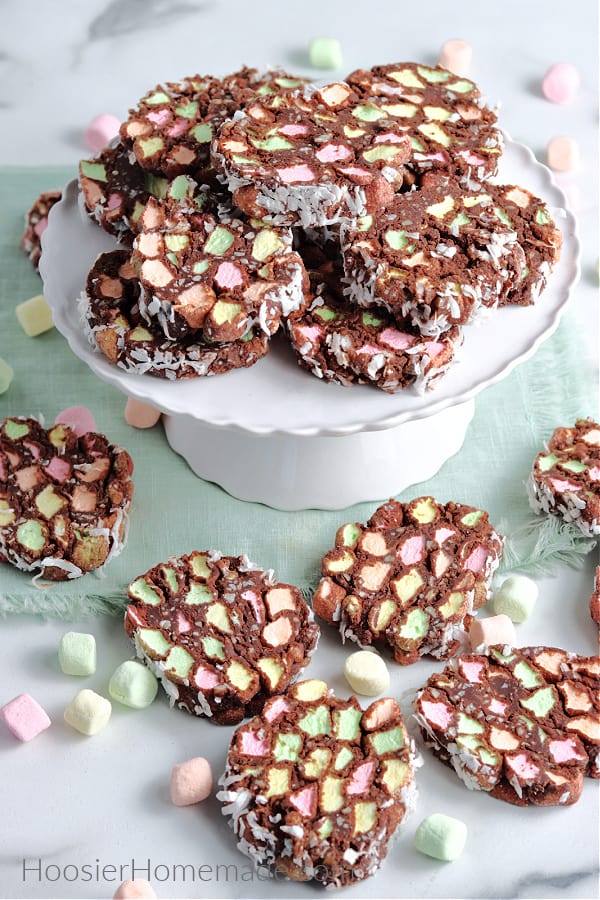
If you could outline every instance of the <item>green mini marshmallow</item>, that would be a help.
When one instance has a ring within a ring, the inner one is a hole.
[[[556,700],[552,687],[548,686],[537,690],[528,698],[519,701],[522,706],[535,714],[539,718],[545,718],[555,704]]]
[[[81,172],[86,177],[96,181],[106,182],[107,180],[106,167],[101,163],[83,160],[80,164]]]
[[[148,605],[156,606],[163,602],[163,597],[147,583],[143,577],[140,577],[130,584],[129,589],[130,596],[143,602]]]
[[[553,467],[559,460],[559,457],[552,453],[544,456],[539,457],[537,464],[540,471],[547,471]]]
[[[198,143],[208,143],[212,140],[213,134],[212,125],[203,123],[195,126],[191,131],[191,133]]]
[[[161,137],[154,137],[152,138],[140,139],[139,144],[144,158],[152,157],[164,148],[164,143]]]
[[[335,710],[333,714],[334,722],[334,732],[336,737],[340,740],[345,740],[352,741],[358,738],[360,727],[360,723],[362,716],[362,710],[351,706],[344,709]]]
[[[213,255],[222,255],[231,247],[235,239],[233,234],[227,229],[221,226],[217,226],[210,235],[204,247],[204,252]]]
[[[35,337],[51,329],[54,325],[51,310],[44,296],[39,294],[19,304],[15,309],[17,318],[23,330],[28,337]]]
[[[434,813],[421,821],[415,833],[414,846],[420,852],[426,855],[442,861],[452,861],[457,859],[462,853],[466,844],[467,836],[467,827],[465,823],[458,819],[439,813]]]
[[[183,647],[175,645],[171,648],[165,661],[165,670],[181,679],[186,679],[189,675],[191,669],[194,663],[194,657]]]
[[[310,736],[327,735],[331,734],[331,727],[329,711],[326,706],[321,705],[309,711],[298,723],[298,727]]]
[[[88,633],[66,632],[60,640],[58,655],[60,666],[64,674],[78,676],[86,676],[96,673],[96,642],[93,635]]]
[[[11,440],[17,440],[29,434],[30,429],[28,424],[14,419],[7,419],[4,425],[4,431],[6,436]]]
[[[287,733],[285,734],[279,734],[273,751],[276,761],[298,761],[302,739],[300,735],[295,733]]]
[[[309,48],[308,55],[310,65],[317,69],[333,70],[342,68],[343,62],[343,57],[341,47],[339,40],[335,38],[319,37],[312,39]]]
[[[17,541],[24,547],[34,553],[41,551],[45,545],[48,534],[47,528],[37,519],[27,520],[19,525],[16,533]]]
[[[135,709],[142,709],[148,707],[155,699],[158,688],[158,682],[154,674],[145,666],[138,661],[128,660],[118,666],[114,672],[109,682],[108,691],[111,697],[122,705]]]
[[[190,101],[175,108],[175,114],[183,118],[192,119],[195,117],[198,111],[198,101]]]

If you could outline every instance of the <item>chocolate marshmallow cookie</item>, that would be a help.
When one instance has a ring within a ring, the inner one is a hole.
[[[502,133],[498,130],[496,113],[485,106],[476,84],[439,66],[429,67],[408,62],[374,66],[371,70],[356,70],[347,77],[348,84],[367,101],[375,101],[410,138],[413,152],[406,166],[415,178],[427,171],[438,171],[459,176],[475,176],[479,181],[486,180],[496,173],[503,146]]]
[[[79,301],[87,335],[92,346],[121,368],[140,374],[148,374],[165,378],[169,380],[219,374],[235,369],[252,366],[269,351],[269,338],[259,328],[253,327],[238,340],[225,343],[212,342],[206,339],[201,332],[197,335],[176,340],[168,340],[157,323],[147,323],[142,317],[139,310],[140,285],[130,261],[130,253],[122,249],[100,254],[87,277],[86,289]]]
[[[355,383],[370,384],[392,393],[408,388],[420,391],[433,386],[447,371],[463,338],[461,330],[454,326],[437,340],[422,338],[410,323],[400,328],[389,312],[382,308],[363,309],[349,302],[343,295],[339,280],[337,291],[331,280],[321,280],[324,271],[311,272],[312,298],[307,309],[289,316],[286,323],[288,337],[301,365],[323,380],[344,385]]]
[[[494,196],[495,189],[488,185],[474,191],[462,188],[457,181],[439,177],[430,179],[420,190],[398,195],[381,215],[363,217],[353,224],[342,224],[340,234],[344,268],[351,300],[363,306],[385,306],[399,321],[408,318],[421,333],[436,337],[453,326],[465,323],[498,307],[508,296],[518,282],[524,283],[528,277],[526,256],[513,221],[505,210],[502,197]],[[512,215],[517,208],[510,204]]]
[[[433,674],[415,696],[415,716],[426,742],[440,758],[452,766],[468,788],[490,792],[492,796],[517,805],[569,805],[575,803],[581,794],[584,775],[600,777],[600,661],[595,657],[582,657],[557,648],[529,647],[518,649],[492,645],[488,656],[470,655],[454,660],[441,673]]]
[[[169,559],[136,579],[129,586],[130,603],[125,614],[125,630],[132,639],[138,655],[159,677],[172,703],[193,714],[208,717],[218,724],[236,724],[246,716],[259,712],[268,697],[283,692],[308,662],[318,640],[319,629],[298,588],[275,581],[272,570],[262,571],[244,556],[230,557],[213,550]]]
[[[362,646],[387,646],[401,665],[411,664],[426,654],[445,659],[455,652],[471,620],[472,612],[484,604],[489,597],[492,576],[499,563],[503,542],[489,522],[487,512],[457,503],[438,504],[432,497],[421,497],[406,504],[391,500],[377,509],[366,525],[351,523],[341,526],[336,535],[335,547],[324,556],[322,563],[322,579],[313,598],[313,608],[318,616],[338,626],[343,640],[348,637]]]
[[[559,427],[555,430],[548,444],[548,452],[536,455],[527,486],[530,505],[535,512],[555,515],[576,526],[587,536],[600,535],[600,425],[590,419],[579,419],[572,428]]]
[[[384,859],[393,833],[414,803],[413,767],[414,745],[406,731],[398,704],[391,698],[378,699],[363,712],[355,697],[345,700],[334,696],[323,681],[314,679],[296,684],[283,696],[268,700],[261,715],[237,729],[232,739],[218,797],[238,840],[239,849],[272,875],[306,882],[313,879],[326,886],[339,887],[357,882],[375,873]]]
[[[279,96],[296,90],[304,84],[305,80],[277,70],[260,73],[256,69],[244,68],[223,78],[197,75],[157,86],[142,97],[136,108],[131,110],[128,119],[122,124],[120,132],[122,139],[142,168],[171,177],[185,173],[196,174],[209,166],[210,143],[222,123],[255,98],[259,98],[267,105],[277,105]]]
[[[28,256],[33,266],[37,272],[41,255],[41,236],[47,227],[49,212],[54,205],[61,200],[62,191],[50,191],[41,194],[35,201],[25,216],[25,229],[21,239],[21,247]]]
[[[35,418],[6,418],[0,428],[0,559],[28,572],[37,572],[52,580],[72,579],[102,566],[122,551],[126,537],[126,526],[133,489],[131,478],[134,464],[126,451],[111,444],[103,434],[89,432],[79,437],[67,426],[58,424],[47,430]]]
[[[220,213],[216,215],[198,211],[193,198],[185,197],[180,199],[150,200],[140,219],[139,234],[134,243],[132,263],[141,283],[140,310],[146,321],[157,321],[168,338],[173,339],[201,331],[208,340],[229,342],[240,340],[254,325],[269,336],[278,329],[281,317],[302,307],[308,282],[301,257],[292,250],[292,236],[289,229],[270,226],[259,220],[244,221]]]
[[[318,88],[314,86],[282,98],[276,110],[256,101],[222,127],[212,145],[212,159],[217,171],[223,175],[236,203],[247,215],[259,217],[278,225],[296,225],[316,227],[381,211],[401,186],[406,162],[411,156],[410,142],[396,119],[386,112],[378,101],[363,103],[346,83],[334,83]]]

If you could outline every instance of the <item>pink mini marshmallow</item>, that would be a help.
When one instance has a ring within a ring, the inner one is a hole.
[[[314,815],[316,804],[316,791],[314,786],[310,786],[292,794],[291,794],[289,799],[291,804],[304,816],[309,817]]]
[[[140,429],[145,429],[153,427],[159,421],[161,414],[159,410],[149,404],[146,404],[134,398],[128,398],[124,413],[125,421],[131,426]]]
[[[297,136],[306,134],[309,131],[308,126],[290,123],[279,128],[279,133],[288,136]]]
[[[79,437],[88,432],[96,432],[97,428],[94,418],[90,410],[82,406],[73,406],[60,411],[55,419],[55,424],[62,424],[67,426],[73,430]]]
[[[394,328],[386,328],[379,336],[380,341],[398,350],[409,348],[414,342],[414,336],[404,332],[402,332]]]
[[[470,70],[472,59],[472,48],[470,44],[463,40],[459,39],[450,39],[443,44],[440,50],[438,64],[459,76],[465,76]]]
[[[525,781],[535,778],[539,772],[539,767],[532,762],[525,753],[512,756],[506,755],[505,762],[516,774],[521,779]]]
[[[578,71],[572,64],[566,63],[559,63],[551,66],[546,73],[541,86],[542,92],[545,98],[554,103],[562,104],[570,102],[575,99],[579,89],[581,79]]]
[[[344,145],[340,145],[328,144],[315,153],[319,161],[324,163],[337,161],[346,159],[352,155],[351,151]]]
[[[113,897],[113,900],[156,900],[157,896],[149,882],[144,879],[125,880],[119,887]]]
[[[264,713],[265,717],[269,722],[273,722],[289,709],[289,702],[282,697],[278,697],[270,702]]]
[[[347,790],[348,795],[365,793],[369,785],[374,767],[375,767],[375,763],[371,761],[361,765],[352,773],[352,780],[348,783]]]
[[[425,539],[424,535],[417,535],[406,539],[399,549],[399,555],[401,560],[404,565],[411,565],[420,562],[424,555]]]
[[[442,702],[423,701],[421,705],[423,712],[427,718],[428,722],[442,730],[446,729],[452,720],[452,713],[446,703]]]
[[[56,456],[51,459],[49,463],[45,468],[45,473],[60,483],[70,477],[72,470],[72,466],[70,462],[60,457]]]
[[[231,289],[242,284],[243,280],[239,267],[229,262],[223,262],[220,265],[214,277],[219,287],[226,289]]]
[[[276,171],[283,183],[290,183],[309,182],[314,180],[314,172],[307,164],[300,164],[276,170]]]
[[[516,634],[513,622],[508,615],[501,614],[494,616],[473,619],[469,632],[469,637],[471,648],[478,653],[493,645],[507,645],[513,648],[516,644]]]
[[[267,741],[259,738],[251,731],[244,731],[240,733],[241,745],[241,752],[250,756],[262,757],[266,756],[269,750],[269,745]]]
[[[210,764],[205,758],[197,757],[175,766],[172,771],[170,779],[170,794],[173,804],[177,806],[186,806],[198,803],[207,798],[212,791],[213,779]]]
[[[427,353],[431,360],[435,359],[442,351],[445,347],[444,343],[440,342],[432,341],[426,341],[425,344],[425,348]]]
[[[201,665],[198,668],[194,677],[194,682],[199,689],[210,689],[216,686],[220,682],[217,673]]]
[[[85,130],[84,135],[84,141],[86,146],[95,153],[104,148],[112,139],[118,135],[121,123],[115,116],[107,113],[103,113],[93,118]]]
[[[563,172],[572,171],[578,167],[580,158],[579,147],[575,140],[566,136],[555,136],[549,141],[547,147],[547,163],[550,168],[556,171]]]
[[[153,123],[160,126],[166,124],[169,120],[171,116],[170,110],[166,108],[156,111],[152,111],[146,114],[146,118]]]
[[[463,568],[471,571],[477,574],[483,568],[488,557],[488,553],[485,547],[481,545],[477,545],[470,554],[463,564]]]
[[[481,675],[485,668],[483,662],[460,660],[459,665],[461,671],[466,680],[471,683],[482,683]]]
[[[28,694],[22,694],[15,697],[0,709],[0,717],[14,736],[19,740],[25,742],[35,737],[50,726],[51,721],[44,709],[39,705],[35,699]]]

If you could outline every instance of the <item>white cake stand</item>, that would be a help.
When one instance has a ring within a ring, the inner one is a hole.
[[[543,340],[553,334],[579,273],[579,245],[574,217],[565,209],[565,197],[553,181],[550,171],[536,160],[528,148],[507,139],[499,181],[526,186],[547,202],[563,234],[563,253],[546,291],[534,307],[505,308],[476,326],[467,327],[460,360],[434,390],[421,395],[407,391],[391,396],[370,386],[343,387],[322,382],[297,366],[291,350],[276,338],[269,354],[252,368],[214,377],[171,382],[156,377],[126,373],[91,348],[81,326],[76,302],[96,255],[115,246],[115,241],[89,220],[84,220],[78,208],[76,181],[68,183],[62,201],[53,208],[44,237],[40,270],[56,326],[67,339],[71,348],[97,375],[129,396],[154,405],[164,413],[164,427],[170,446],[185,458],[196,475],[217,483],[234,496],[286,510],[312,508],[339,509],[361,501],[384,499],[432,476],[461,447],[474,410],[474,397],[486,387],[501,380],[519,363],[532,356]]]

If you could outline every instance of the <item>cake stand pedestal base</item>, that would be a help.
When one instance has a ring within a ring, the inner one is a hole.
[[[474,412],[472,399],[430,416],[409,421],[388,429],[337,436],[307,436],[278,433],[259,435],[236,429],[212,427],[188,415],[163,415],[166,437],[171,447],[185,459],[197,476],[216,483],[233,496],[246,501],[259,502],[280,510],[321,509],[341,509],[359,502],[386,499],[413,485],[432,477],[461,447]]]

